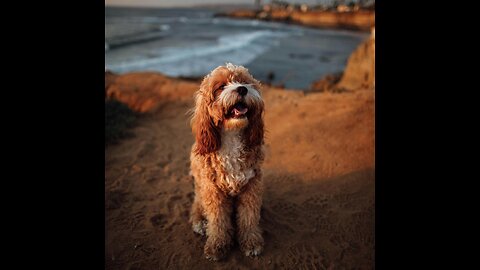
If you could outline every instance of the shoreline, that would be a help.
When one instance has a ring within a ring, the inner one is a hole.
[[[368,32],[375,26],[375,11],[366,10],[351,12],[321,11],[309,11],[305,12],[297,11],[273,10],[268,12],[259,10],[244,9],[230,12],[224,12],[216,13],[213,17],[226,17],[238,19],[255,19],[265,21],[271,21],[297,25],[320,29],[335,29],[352,30]]]
[[[262,81],[262,85],[267,88],[280,89],[284,91],[300,92],[306,94],[313,92],[346,92],[355,91],[359,89],[375,89],[375,42],[374,27],[369,38],[358,45],[356,49],[349,55],[345,68],[340,72],[332,73],[328,73],[311,82],[309,86],[304,88],[294,87],[285,87],[284,84],[274,83],[270,80]],[[138,85],[144,85],[141,81],[143,79],[157,81],[162,85],[167,82],[175,82],[175,84],[200,84],[204,76],[180,76],[176,77],[167,75],[157,71],[142,71],[122,73],[115,73],[106,69],[105,72],[105,96],[111,96],[113,92],[107,93],[109,86],[119,77],[132,79]],[[123,96],[123,91],[113,90],[118,93],[112,96],[118,95]],[[143,107],[145,105],[137,104],[132,107]],[[121,97],[120,100],[129,104],[129,98],[123,101]],[[150,93],[151,89],[146,88],[145,91]],[[147,102],[152,103],[152,99]],[[150,108],[152,104],[146,106]],[[137,88],[135,92],[139,92]],[[139,110],[144,112],[144,109]]]

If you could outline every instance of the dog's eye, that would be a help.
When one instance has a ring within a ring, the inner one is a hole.
[[[226,85],[224,84],[221,85],[215,89],[214,94],[215,96],[219,95]]]

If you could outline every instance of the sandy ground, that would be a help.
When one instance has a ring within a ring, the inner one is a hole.
[[[374,91],[367,90],[339,93],[306,93],[267,88],[263,91],[266,107],[266,160],[264,166],[265,191],[261,222],[266,243],[264,253],[256,259],[244,257],[236,244],[224,261],[212,262],[205,259],[203,253],[204,238],[193,233],[188,222],[189,212],[193,197],[193,181],[189,176],[189,153],[193,140],[185,112],[192,106],[192,95],[199,83],[166,78],[155,73],[139,73],[119,76],[109,75],[106,79],[107,93],[128,104],[133,108],[144,113],[132,131],[135,135],[105,149],[106,269],[374,269],[375,168],[374,163]]]

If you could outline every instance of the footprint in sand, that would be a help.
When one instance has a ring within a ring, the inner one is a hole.
[[[163,228],[167,223],[168,221],[166,216],[161,214],[157,214],[150,218],[150,220],[151,224],[155,227]]]
[[[325,255],[318,251],[315,247],[311,246],[307,246],[298,244],[289,248],[286,255],[282,259],[279,263],[281,269],[285,269],[290,268],[293,266],[297,269],[323,269],[328,270],[333,269],[334,265],[330,263],[327,259]]]
[[[296,204],[285,201],[279,201],[274,204],[272,208],[276,213],[281,215],[282,216],[286,219],[291,220],[296,220],[299,216],[299,211],[301,211],[300,207]]]
[[[288,225],[290,222],[284,220],[283,218],[267,207],[263,207],[262,210],[261,217],[261,221],[264,223],[263,226],[266,232],[270,234],[275,235],[279,232],[284,233],[292,234],[296,231],[289,225]]]
[[[106,196],[106,208],[109,209],[117,209],[121,207],[126,201],[126,195],[129,193],[122,191],[110,191]]]
[[[325,209],[329,206],[328,202],[329,201],[321,196],[314,196],[306,199],[302,204],[303,207],[309,210],[312,210]]]
[[[144,213],[140,211],[138,212],[133,213],[130,219],[130,226],[132,230],[136,229],[141,223],[142,225],[142,221],[144,221],[145,217]]]
[[[168,199],[167,206],[170,213],[172,213],[176,207],[180,205],[178,201],[182,199],[182,196],[178,195],[174,195],[176,196],[173,196]]]

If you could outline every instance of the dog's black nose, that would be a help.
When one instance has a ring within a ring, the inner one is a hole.
[[[242,96],[245,96],[247,94],[248,90],[246,87],[242,86],[241,86],[237,88],[237,92]]]

